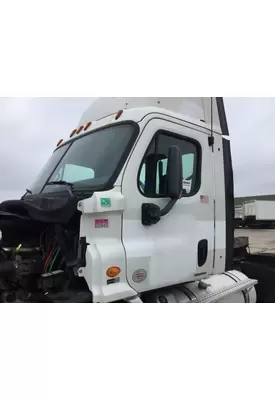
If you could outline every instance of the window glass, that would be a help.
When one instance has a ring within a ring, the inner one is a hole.
[[[96,188],[99,186],[104,186],[111,178],[115,172],[125,152],[133,138],[135,133],[135,129],[133,125],[123,124],[105,128],[91,133],[87,135],[81,135],[75,140],[57,149],[52,155],[48,162],[39,175],[34,184],[29,187],[33,194],[40,193],[45,185],[44,192],[48,192],[51,188],[45,184],[48,182],[55,182],[61,180],[73,183],[76,189],[81,188]]]
[[[191,141],[164,133],[159,133],[152,142],[145,156],[139,175],[139,187],[141,192],[147,197],[162,197],[166,195],[166,179],[168,158],[169,148],[173,145],[178,146],[182,152],[183,176],[183,196],[189,196],[195,193],[199,176],[198,172],[198,150],[196,145]]]

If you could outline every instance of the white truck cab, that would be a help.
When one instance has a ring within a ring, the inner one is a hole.
[[[86,236],[90,244],[87,256],[94,268],[83,268],[82,273],[92,285],[91,289],[94,295],[98,292],[99,300],[110,296],[110,300],[116,300],[116,291],[125,298],[141,292],[201,279],[213,274],[224,272],[226,263],[226,212],[225,187],[223,135],[219,122],[217,104],[213,102],[213,121],[211,122],[211,99],[150,99],[121,99],[117,105],[115,99],[101,99],[85,113],[80,122],[80,126],[91,120],[100,122],[93,124],[90,131],[100,129],[115,123],[114,127],[132,126],[132,135],[137,136],[135,143],[111,190],[97,193],[92,197],[81,202],[80,209],[82,213],[81,236]],[[182,159],[182,195],[171,210],[156,223],[143,221],[145,212],[144,205],[152,204],[164,210],[170,200],[165,193],[165,181],[167,169],[169,148],[174,145],[181,149]],[[112,265],[118,266],[121,271],[118,284],[109,285],[106,277],[106,271]],[[100,227],[96,226],[96,219],[104,220],[109,223]],[[108,199],[109,208],[101,205],[101,199]],[[118,110],[124,110],[119,119],[115,120]],[[105,114],[96,113],[104,110],[107,102]]]
[[[94,302],[137,301],[183,302],[198,301],[206,302],[211,301],[256,301],[254,282],[238,271],[232,271],[234,227],[233,179],[228,130],[222,98],[98,98],[83,115],[78,125],[67,141],[59,143],[57,148],[25,198],[63,196],[69,184],[71,193],[77,200],[77,209],[80,216],[79,227],[79,239],[85,239],[84,248],[78,250],[84,260],[83,264],[74,267],[74,275],[85,280]]]

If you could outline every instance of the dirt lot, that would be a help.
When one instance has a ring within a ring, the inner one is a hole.
[[[235,237],[242,236],[247,236],[249,237],[250,249],[251,253],[256,253],[260,252],[265,253],[275,253],[275,229],[271,230],[265,229],[237,229],[235,232]]]

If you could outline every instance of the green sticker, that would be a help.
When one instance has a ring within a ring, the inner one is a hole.
[[[104,207],[111,207],[111,199],[109,198],[102,198],[100,199],[101,203],[101,206]]]

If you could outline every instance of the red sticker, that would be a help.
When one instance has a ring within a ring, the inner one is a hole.
[[[96,219],[95,222],[95,228],[107,228],[109,227],[109,223],[108,219]]]

